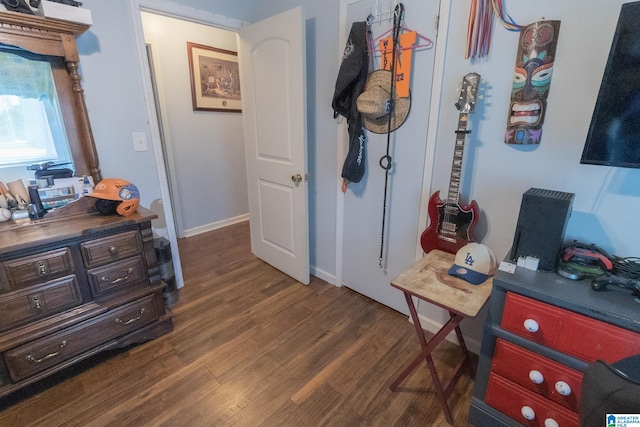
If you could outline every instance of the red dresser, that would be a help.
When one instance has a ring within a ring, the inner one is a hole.
[[[626,290],[614,288],[601,292],[592,291],[589,281],[571,281],[551,272],[535,272],[520,268],[515,274],[500,272],[495,277],[469,417],[469,423],[478,426],[504,426],[577,427],[581,392],[582,372],[589,364],[598,359],[614,362],[631,355],[640,354],[640,303]]]

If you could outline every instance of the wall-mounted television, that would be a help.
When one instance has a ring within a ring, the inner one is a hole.
[[[635,168],[640,168],[640,0],[622,5],[611,48],[590,125],[582,156],[580,163]]]

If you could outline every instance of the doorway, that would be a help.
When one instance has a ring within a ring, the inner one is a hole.
[[[193,107],[193,93],[191,89],[189,55],[187,43],[193,43],[231,52],[237,51],[235,31],[228,30],[150,12],[140,11],[145,40],[152,54],[153,63],[150,69],[156,96],[157,115],[169,190],[175,219],[176,234],[180,238],[198,234],[248,219],[248,203],[245,158],[244,153],[242,115],[236,112],[195,111]]]
[[[249,135],[260,135],[256,159],[272,156],[265,149],[278,147],[278,153],[306,151],[306,140],[304,136],[304,43],[301,7],[243,27],[239,39],[245,51],[249,52],[245,36],[261,34],[255,49],[251,48],[251,55],[242,57],[256,76],[276,74],[282,70],[282,64],[294,64],[285,74],[292,78],[277,80],[283,90],[274,92],[274,81],[247,74],[242,78],[250,87],[242,102],[243,109],[251,107],[256,94],[277,94],[280,98],[261,99],[260,108],[251,110],[251,118],[258,118],[259,132],[241,113],[241,109],[205,108],[195,102],[201,101],[200,80],[197,76],[218,67],[237,70],[239,62],[236,44],[236,32],[165,15],[140,10],[144,38],[152,54],[149,63],[156,108],[154,112],[157,119],[162,147],[160,159],[166,167],[166,183],[170,190],[178,237],[188,237],[252,218],[252,233],[257,228],[266,245],[251,244],[255,255],[303,283],[309,283],[308,229],[307,222],[308,210],[306,182],[292,184],[292,176],[284,157],[277,161],[267,180],[260,175],[261,187],[271,190],[250,195],[264,202],[258,212],[247,209],[248,191],[245,152],[256,154],[253,144],[243,144]],[[289,227],[279,212],[286,206],[271,197],[276,187],[283,189],[289,183],[298,207]],[[269,46],[274,47],[273,40],[286,46],[275,49],[287,53],[286,57],[264,55],[257,61],[260,52]],[[296,156],[292,165],[301,177],[306,175],[306,156]],[[277,241],[282,243],[281,230],[291,228],[291,240],[296,243],[290,247],[273,245]],[[203,59],[204,54],[193,50],[196,45],[199,51],[225,52],[225,59]],[[294,253],[295,262],[278,263],[272,254]],[[296,113],[289,116],[281,114],[270,120],[261,117],[273,117],[272,111]],[[295,124],[300,131],[299,135],[291,132]],[[287,133],[296,137],[284,143]],[[289,117],[286,123],[279,123],[277,119]],[[205,61],[210,70],[203,70],[202,65]],[[260,72],[261,66],[266,67],[267,74]],[[298,98],[283,94],[299,94]],[[211,98],[220,98],[216,92]],[[271,214],[264,209],[269,205]],[[269,129],[281,132],[265,132]]]

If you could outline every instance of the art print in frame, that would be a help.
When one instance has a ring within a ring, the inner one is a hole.
[[[237,52],[229,51],[195,43],[187,42],[188,55],[190,72],[193,110],[200,111],[241,112],[241,98]]]

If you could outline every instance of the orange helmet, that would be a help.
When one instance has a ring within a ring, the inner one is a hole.
[[[115,178],[106,178],[97,183],[93,191],[89,196],[97,198],[95,206],[97,210],[104,214],[109,214],[118,213],[119,215],[126,216],[134,213],[137,209],[139,205],[139,201],[140,197],[138,188],[133,184],[123,179]]]

